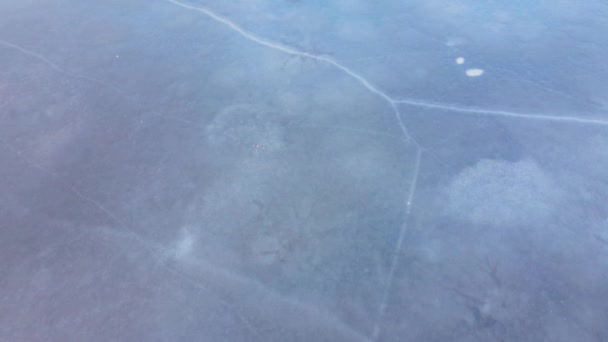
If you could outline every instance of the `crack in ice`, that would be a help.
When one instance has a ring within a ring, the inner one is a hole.
[[[583,124],[604,125],[608,126],[608,119],[605,120],[597,118],[586,118],[571,116],[564,116],[544,115],[516,112],[504,110],[486,109],[482,108],[458,106],[448,104],[408,99],[399,99],[393,101],[396,103],[431,109],[436,109],[474,115],[479,114],[489,116],[498,116],[531,120],[553,121]]]
[[[220,23],[225,25],[247,39],[258,44],[283,53],[310,59],[326,63],[338,69],[357,81],[370,92],[382,98],[390,104],[403,135],[410,140],[419,148],[421,147],[416,140],[410,136],[397,107],[397,102],[384,92],[374,85],[364,77],[346,66],[338,62],[329,56],[314,54],[266,39],[248,31],[232,21],[206,8],[192,5],[175,0],[164,0],[183,8],[199,12]]]
[[[396,246],[393,252],[389,269],[382,294],[381,301],[378,310],[376,319],[372,330],[371,339],[373,341],[377,340],[381,332],[381,321],[385,314],[392,285],[396,269],[399,263],[399,256],[407,231],[407,227],[408,219],[411,213],[412,204],[418,180],[422,154],[422,149],[417,149],[414,171],[411,181],[409,193],[407,198],[405,214],[405,219],[402,224],[397,241]]]
[[[84,80],[98,84],[111,89],[123,96],[128,98],[129,96],[125,95],[124,91],[111,84],[101,80],[86,76],[80,75],[65,69],[61,67],[43,55],[18,45],[5,40],[0,39],[0,46],[15,50],[34,58],[42,62],[52,69],[71,78]]]
[[[398,106],[403,104],[417,107],[442,110],[474,115],[500,116],[510,118],[550,121],[608,126],[608,120],[596,118],[584,118],[573,116],[555,116],[513,112],[509,111],[468,107],[411,99],[394,99],[363,76],[327,55],[315,54],[269,40],[250,32],[234,22],[206,8],[188,4],[175,0],[163,0],[185,9],[199,12],[237,33],[246,39],[255,43],[283,53],[310,59],[325,63],[339,70],[359,83],[371,93],[383,99],[390,105],[397,123],[406,143],[410,142],[415,146],[416,156],[412,176],[406,198],[404,218],[400,228],[397,242],[392,254],[388,274],[381,294],[381,298],[371,334],[370,339],[375,340],[381,335],[381,322],[386,311],[390,294],[399,260],[400,253],[408,230],[408,224],[420,172],[423,148],[409,133]],[[108,83],[100,80],[76,74],[59,66],[43,55],[4,40],[0,40],[0,45],[23,53],[39,60],[54,70],[70,77],[86,80],[108,87],[124,95],[123,91]],[[119,224],[125,226],[124,221],[100,203],[91,198],[84,195],[73,187],[69,189],[75,195],[95,206],[106,215]],[[27,162],[30,166],[44,170],[41,166],[23,156],[21,151],[17,150],[17,154]],[[16,149],[5,141],[0,141],[13,149]]]
[[[405,214],[399,232],[399,236],[390,263],[389,270],[383,290],[381,299],[370,337],[370,341],[375,341],[381,333],[381,322],[385,314],[391,289],[404,240],[408,230],[408,223],[411,212],[411,206],[414,198],[419,175],[423,148],[409,133],[407,127],[403,121],[398,106],[402,104],[411,105],[419,107],[446,110],[472,114],[480,114],[500,116],[515,118],[602,125],[608,125],[608,121],[597,119],[590,119],[567,116],[562,117],[520,113],[498,110],[487,110],[475,108],[470,108],[410,99],[395,99],[371,83],[368,79],[332,58],[328,56],[315,54],[278,43],[267,39],[250,32],[234,22],[204,7],[192,5],[176,0],[164,0],[182,8],[199,12],[217,22],[226,26],[248,40],[271,49],[288,54],[323,62],[334,67],[358,82],[370,92],[384,99],[392,109],[397,123],[404,137],[415,145],[416,151],[416,158],[410,188],[407,193],[407,199],[405,205]]]
[[[271,41],[248,31],[232,21],[217,14],[203,7],[191,5],[174,0],[164,0],[173,4],[186,9],[196,11],[201,13],[220,23],[225,25],[247,39],[260,45],[288,54],[311,59],[326,63],[336,68],[357,81],[371,93],[380,97],[386,101],[392,109],[400,129],[404,137],[415,145],[416,149],[416,160],[411,183],[407,196],[405,215],[399,232],[399,236],[397,244],[394,250],[385,286],[382,292],[382,299],[378,309],[377,317],[374,323],[371,340],[375,340],[380,332],[380,322],[385,313],[389,294],[402,247],[403,241],[407,232],[408,222],[411,211],[411,204],[414,196],[419,173],[422,149],[421,145],[412,137],[409,135],[408,130],[401,117],[401,114],[398,108],[398,102],[370,82],[366,78],[344,65],[327,56],[314,54]]]

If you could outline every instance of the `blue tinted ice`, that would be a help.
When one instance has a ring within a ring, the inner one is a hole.
[[[0,3],[0,341],[608,341],[608,64],[608,6],[599,0],[513,2],[448,1],[168,0],[136,1],[10,0]]]

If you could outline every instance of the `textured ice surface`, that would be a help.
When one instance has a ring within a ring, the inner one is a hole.
[[[450,216],[483,225],[514,226],[529,224],[541,224],[553,216],[561,196],[558,184],[553,180],[534,162],[530,160],[524,160],[516,162],[509,162],[501,160],[482,160],[471,167],[464,169],[461,173],[454,177],[448,188],[448,201],[446,205],[446,209]]]
[[[608,7],[598,0],[514,2],[436,1],[179,0],[121,1],[0,1],[0,341],[608,341],[608,274],[608,148],[608,66]]]

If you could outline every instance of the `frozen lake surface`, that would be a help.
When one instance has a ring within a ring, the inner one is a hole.
[[[608,29],[608,6],[603,0],[500,2],[475,1],[249,0],[221,1],[194,0],[5,0],[0,3],[0,341],[608,341]]]

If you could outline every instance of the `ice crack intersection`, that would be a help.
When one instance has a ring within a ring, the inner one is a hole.
[[[422,155],[424,151],[423,147],[410,135],[399,110],[399,105],[404,105],[474,115],[494,116],[519,119],[548,121],[605,126],[608,126],[608,119],[571,116],[560,116],[530,113],[512,112],[512,111],[461,106],[407,98],[403,99],[392,97],[374,85],[366,78],[329,56],[319,54],[315,54],[263,38],[243,28],[234,22],[204,7],[191,5],[177,0],[164,0],[170,3],[188,10],[196,11],[225,26],[248,40],[265,47],[287,54],[318,61],[334,67],[358,82],[371,93],[383,99],[390,105],[405,142],[413,144],[416,150],[416,154],[413,172],[404,203],[405,211],[396,245],[393,251],[388,271],[370,336],[370,340],[374,341],[378,339],[381,333],[382,320],[385,314],[396,271],[399,261],[399,257],[408,228],[408,221],[411,214],[411,207],[414,199],[421,166]],[[0,46],[16,50],[39,60],[58,72],[74,78],[84,79],[113,89],[122,94],[122,90],[104,81],[76,74],[59,66],[44,56],[40,54],[4,40],[0,40]],[[70,189],[78,196],[94,205],[111,218],[120,223],[120,219],[100,203],[82,194],[75,189]]]
[[[411,206],[414,196],[419,173],[422,151],[420,144],[412,137],[409,134],[406,126],[401,118],[401,114],[398,108],[399,101],[395,100],[375,86],[364,77],[346,66],[327,56],[314,54],[296,49],[258,36],[244,29],[234,22],[215,13],[206,8],[192,5],[173,0],[165,0],[183,8],[199,12],[224,25],[236,32],[245,38],[260,45],[288,54],[323,62],[332,66],[346,74],[357,81],[369,91],[385,100],[389,104],[393,111],[395,118],[404,137],[415,145],[416,149],[416,160],[413,174],[409,190],[407,196],[405,216],[399,232],[399,237],[391,261],[388,274],[382,294],[382,299],[380,303],[374,324],[371,339],[374,340],[380,335],[380,323],[386,311],[387,303],[400,253],[407,230],[407,224],[411,210]]]
[[[470,108],[413,99],[394,99],[374,85],[367,79],[353,70],[328,56],[315,54],[278,43],[259,36],[243,28],[234,22],[204,7],[192,5],[176,0],[165,0],[177,6],[190,10],[200,12],[216,22],[224,25],[248,40],[258,44],[283,53],[310,59],[325,63],[334,67],[358,82],[370,92],[384,99],[391,107],[400,130],[407,142],[415,144],[416,154],[414,169],[405,204],[405,214],[399,232],[399,236],[391,258],[388,274],[382,290],[382,294],[370,336],[371,341],[377,340],[381,333],[381,323],[386,311],[388,300],[392,286],[396,269],[398,265],[399,257],[408,228],[408,222],[419,176],[423,148],[409,133],[407,127],[403,121],[398,106],[401,104],[433,109],[471,114],[477,114],[536,120],[541,120],[567,122],[583,124],[608,125],[608,120],[582,118],[570,116],[551,116],[521,113],[499,110],[489,110],[477,108]]]

